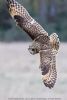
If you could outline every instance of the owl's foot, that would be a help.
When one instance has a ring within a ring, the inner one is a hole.
[[[53,50],[57,51],[55,52],[57,53],[59,48],[60,42],[57,34],[56,33],[52,33],[50,36],[50,42]]]

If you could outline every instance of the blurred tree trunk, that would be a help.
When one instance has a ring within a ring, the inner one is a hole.
[[[60,8],[62,13],[65,13],[67,10],[67,0],[63,0],[61,4],[61,7]]]
[[[32,16],[34,16],[34,0],[29,0],[30,4],[30,10],[32,11],[30,11]]]
[[[48,20],[51,21],[55,21],[57,16],[57,7],[56,0],[51,0],[47,2],[49,2],[48,11],[48,15],[47,13],[48,17]]]
[[[47,20],[46,19],[47,10],[46,5],[46,0],[39,0],[39,11],[40,19],[43,21]]]
[[[66,12],[67,10],[67,0],[65,0],[66,6]]]

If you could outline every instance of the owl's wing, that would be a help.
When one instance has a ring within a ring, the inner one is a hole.
[[[18,25],[20,27],[34,40],[36,38],[40,35],[44,35],[43,34],[48,36],[48,34],[41,25],[34,20],[30,15],[26,9],[22,6],[20,5],[22,4],[20,4],[14,0],[7,0],[7,3],[10,15],[12,16]]]
[[[53,51],[49,49],[47,50],[41,50],[40,53],[40,66],[42,73],[42,78],[45,85],[45,86],[50,88],[54,87],[54,85],[56,81],[57,76],[56,65],[56,55],[52,52]]]

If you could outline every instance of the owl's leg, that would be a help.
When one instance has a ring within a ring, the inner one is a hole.
[[[50,36],[50,42],[53,50],[57,51],[55,52],[57,53],[59,48],[60,42],[57,34],[56,33],[52,33]]]

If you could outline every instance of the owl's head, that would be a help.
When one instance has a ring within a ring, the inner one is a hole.
[[[29,51],[32,55],[39,53],[38,52],[37,48],[35,48],[31,46],[30,45],[28,49]]]
[[[31,54],[33,55],[39,53],[40,49],[40,44],[39,43],[34,41],[29,47],[28,49]]]

